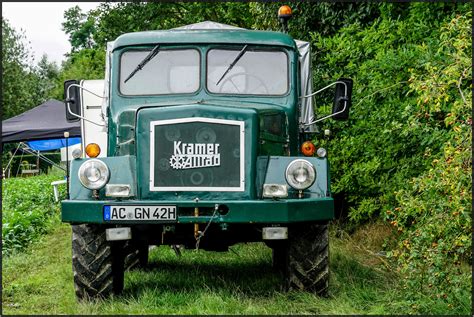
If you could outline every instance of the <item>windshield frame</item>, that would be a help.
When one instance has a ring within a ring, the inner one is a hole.
[[[168,45],[170,46],[161,45],[158,53],[153,59],[159,59],[162,52],[167,51],[174,51],[193,50],[198,52],[198,86],[196,90],[192,92],[165,93],[153,94],[127,94],[122,92],[121,87],[121,82],[122,60],[123,54],[131,51],[136,52],[151,52],[156,45],[148,46],[132,47],[126,47],[125,49],[121,50],[117,59],[118,61],[117,81],[116,85],[118,96],[129,98],[133,98],[147,96],[175,96],[186,95],[190,96],[199,94],[203,87],[202,82],[203,67],[202,62],[202,56],[201,47],[194,45],[187,46],[181,45]],[[147,64],[143,67],[146,68]]]
[[[205,61],[204,78],[205,82],[203,86],[207,94],[211,95],[222,96],[242,96],[265,97],[284,97],[289,95],[291,91],[292,82],[291,81],[291,66],[290,55],[287,49],[280,47],[272,47],[256,45],[249,45],[246,50],[245,54],[251,52],[283,52],[286,56],[287,76],[286,87],[286,91],[281,94],[253,94],[233,93],[211,92],[208,87],[208,79],[209,57],[209,52],[212,50],[220,50],[235,51],[237,55],[242,50],[242,46],[246,43],[241,44],[232,45],[232,47],[226,45],[219,45],[208,47],[205,53],[206,57]],[[229,74],[225,75],[228,76]]]

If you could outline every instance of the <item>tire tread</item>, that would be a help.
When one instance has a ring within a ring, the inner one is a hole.
[[[116,256],[114,260],[111,243],[106,240],[104,228],[98,225],[85,224],[79,225],[72,225],[72,262],[74,282],[76,297],[80,300],[85,300],[108,297],[114,292],[114,284],[120,283],[120,277],[123,281],[123,272],[116,272],[114,276],[113,267],[114,261],[120,261],[120,256]]]
[[[288,290],[305,290],[310,291],[325,297],[328,295],[329,278],[329,246],[328,223],[320,223],[302,224],[290,228],[289,235],[288,256],[287,277],[286,282]]]

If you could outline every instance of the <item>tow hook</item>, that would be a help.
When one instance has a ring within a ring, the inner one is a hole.
[[[194,225],[194,235],[195,239],[198,239],[199,233],[199,225],[200,224],[196,223]],[[195,217],[199,217],[199,208],[196,206],[194,209],[194,215]],[[195,202],[197,203],[199,202],[199,198],[195,198]]]
[[[216,216],[217,212],[218,212],[219,206],[218,204],[215,204],[214,209],[214,211],[206,226],[202,232],[198,230],[196,238],[196,250],[199,250],[199,246],[200,240],[205,234],[211,223]]]

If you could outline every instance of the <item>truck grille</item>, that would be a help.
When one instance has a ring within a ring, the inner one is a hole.
[[[153,121],[150,124],[151,137],[150,142],[150,191],[244,191],[244,125],[243,121],[203,118],[182,118],[178,119]]]

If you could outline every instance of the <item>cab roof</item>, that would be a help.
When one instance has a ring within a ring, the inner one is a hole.
[[[241,29],[172,29],[170,30],[162,30],[138,32],[124,34],[118,37],[113,43],[113,50],[126,46],[141,45],[170,44],[208,44],[212,43],[225,44],[248,44],[259,45],[282,46],[297,50],[296,44],[292,37],[284,33],[269,31],[261,31]]]

